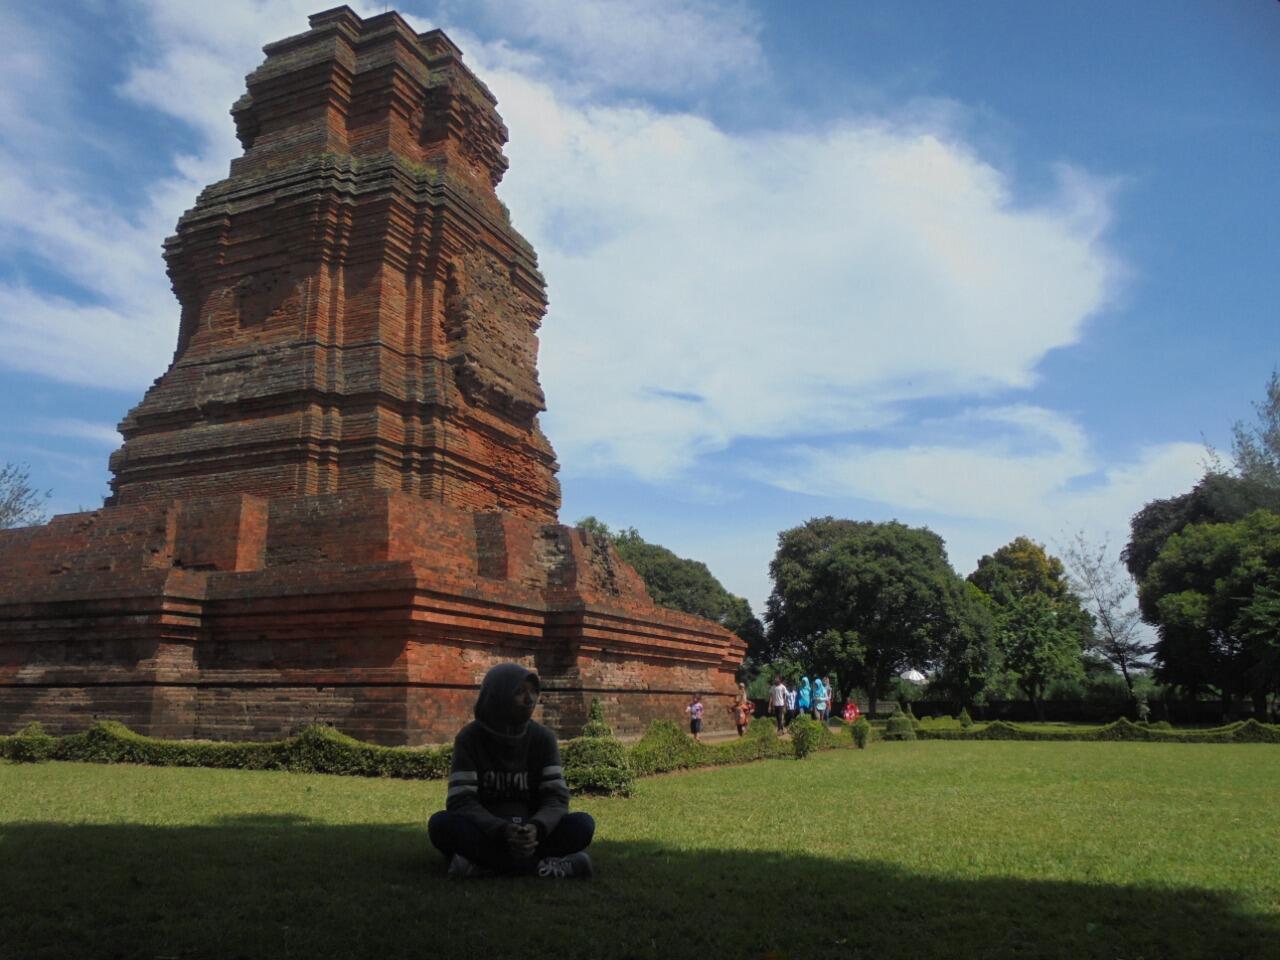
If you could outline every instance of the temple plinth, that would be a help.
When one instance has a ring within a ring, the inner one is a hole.
[[[467,718],[480,677],[498,660],[523,661],[545,679],[543,719],[564,736],[576,733],[594,696],[621,733],[637,732],[655,716],[675,716],[695,689],[728,698],[745,645],[717,624],[654,606],[635,572],[586,531],[559,525],[555,456],[536,419],[545,406],[536,371],[537,338],[547,302],[534,251],[512,226],[494,190],[507,166],[495,100],[440,30],[419,35],[395,12],[364,19],[343,7],[312,16],[308,32],[271,44],[232,112],[244,152],[225,179],[205,189],[164,248],[181,311],[173,362],[121,424],[125,444],[111,457],[112,493],[103,509],[0,533],[0,733],[35,719],[60,732],[108,717],[155,736],[233,739],[278,737],[310,722],[327,722],[358,738],[396,745],[446,741]],[[727,711],[709,710],[709,726],[727,725]]]

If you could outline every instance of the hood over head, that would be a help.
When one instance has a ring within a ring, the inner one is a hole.
[[[522,733],[526,724],[513,725],[510,712],[511,701],[526,679],[531,679],[540,691],[540,681],[536,673],[516,663],[502,663],[491,668],[484,677],[473,713],[480,723],[497,733],[508,735],[518,735]]]

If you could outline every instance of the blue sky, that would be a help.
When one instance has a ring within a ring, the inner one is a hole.
[[[1147,500],[1184,492],[1201,473],[1205,442],[1226,449],[1232,421],[1248,417],[1280,355],[1275,316],[1280,189],[1273,172],[1280,131],[1280,3],[1258,0],[1083,2],[695,2],[691,0],[447,0],[398,6],[417,28],[444,27],[495,94],[511,133],[511,169],[500,189],[517,226],[537,247],[551,297],[539,361],[550,407],[542,422],[561,459],[565,521],[592,514],[707,563],[729,588],[762,608],[777,532],[817,515],[901,521],[939,531],[959,572],[1020,533],[1054,545],[1078,531],[1122,545],[1129,516]],[[0,3],[0,459],[26,463],[58,513],[99,506],[118,421],[171,359],[179,314],[164,274],[159,245],[205,184],[223,177],[238,149],[228,111],[266,42],[300,31],[321,4],[128,0],[35,4]],[[384,4],[353,4],[367,16]]]

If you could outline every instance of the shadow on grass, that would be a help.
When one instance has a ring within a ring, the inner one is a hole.
[[[1007,879],[954,880],[911,874],[889,865],[767,853],[679,850],[646,843],[599,842],[592,848],[599,877],[591,883],[514,880],[448,882],[421,826],[332,826],[290,816],[249,816],[205,827],[79,826],[22,823],[0,826],[0,958],[67,957],[478,957],[737,958],[959,958],[968,957],[1157,958],[1269,955],[1280,933],[1275,917],[1244,914],[1230,901],[1210,892]]]

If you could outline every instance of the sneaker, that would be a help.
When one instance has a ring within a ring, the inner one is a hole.
[[[587,879],[591,877],[593,872],[592,865],[590,858],[585,852],[579,852],[565,857],[546,857],[539,861],[537,868],[537,875],[542,878],[559,879]]]
[[[446,875],[450,879],[464,879],[488,876],[490,872],[483,867],[471,861],[460,854],[456,854],[451,858]]]

